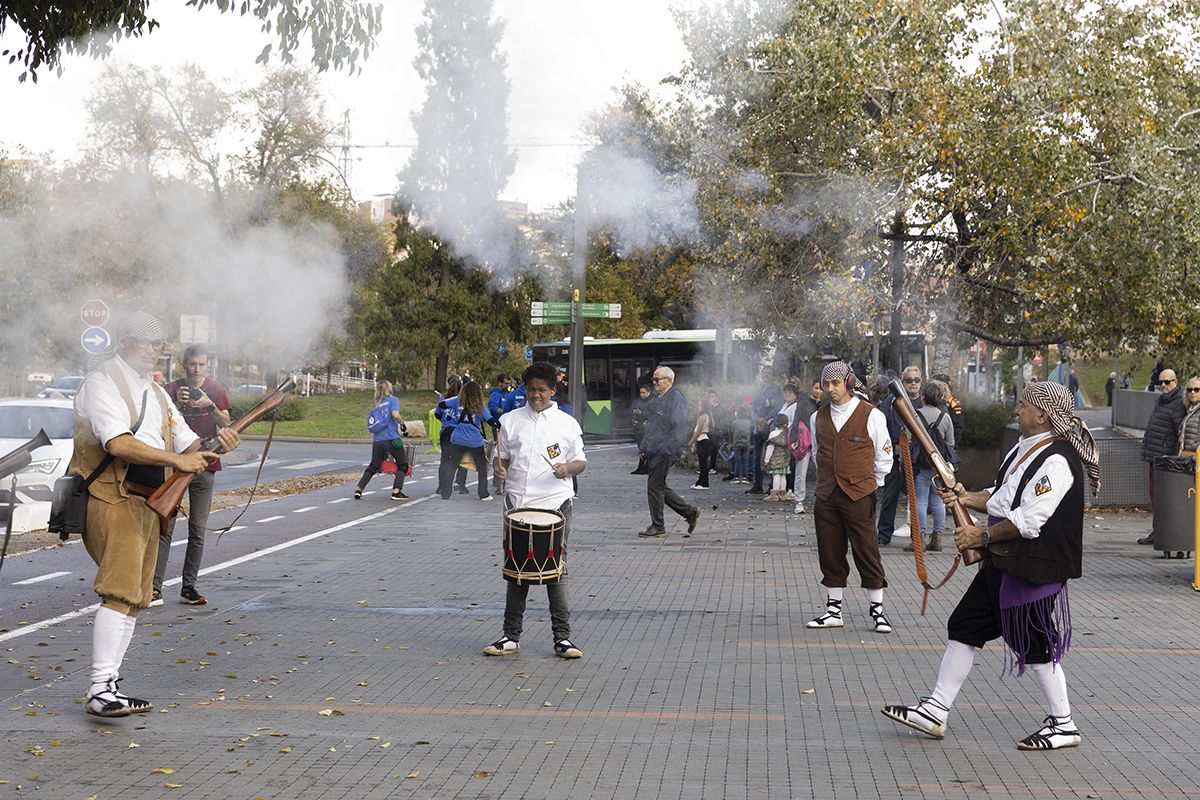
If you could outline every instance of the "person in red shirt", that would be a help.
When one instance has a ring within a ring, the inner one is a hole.
[[[229,425],[231,405],[223,385],[207,377],[209,362],[206,346],[192,344],[184,351],[183,360],[185,378],[168,383],[166,390],[181,411],[188,426],[202,439],[215,435],[218,429]],[[195,589],[203,554],[205,533],[211,506],[215,473],[221,469],[220,459],[213,459],[206,470],[196,475],[189,487],[188,538],[182,575],[181,604],[202,605],[208,601]],[[163,604],[161,592],[171,548],[172,530],[161,531],[151,606]]]

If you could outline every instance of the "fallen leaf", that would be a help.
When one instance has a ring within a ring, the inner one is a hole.
[[[380,745],[381,749],[385,749],[390,748],[392,743],[389,741],[385,742],[384,742]]]
[[[163,787],[167,789],[174,789],[181,788],[183,784],[179,784],[164,782]]]
[[[325,697],[324,702],[330,703],[335,702],[337,698],[332,696],[330,697]]]
[[[281,748],[280,748],[279,752],[282,753],[290,753],[292,749],[290,746],[285,746]]]
[[[544,707],[552,707],[552,703],[546,700],[543,704]]]
[[[127,749],[132,749],[139,748],[140,746],[137,742],[132,742],[128,745]]]
[[[478,770],[474,775],[475,778],[478,779],[484,778],[489,776],[491,772],[484,770]]]
[[[333,716],[335,712],[334,709],[326,708],[327,709],[322,709],[317,713],[322,716],[329,717]]]
[[[425,740],[418,740],[414,743],[417,745],[429,745],[430,743],[429,741]]]
[[[420,773],[420,769],[415,769],[406,776],[410,779],[415,779],[419,777]]]
[[[367,687],[368,686],[368,682],[366,681],[362,681],[357,684],[357,686],[363,687]]]
[[[164,774],[166,775],[173,774],[174,770],[170,768],[156,768],[152,770],[152,774]]]
[[[802,690],[801,693],[804,694],[814,694],[815,692],[815,688],[809,688],[811,689]]]

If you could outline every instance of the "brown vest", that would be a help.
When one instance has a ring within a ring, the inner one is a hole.
[[[107,455],[102,443],[97,440],[88,421],[77,413],[74,418],[73,441],[73,453],[67,472],[86,478],[97,468]],[[110,464],[89,487],[89,495],[111,504],[128,497],[124,484],[129,463],[115,457]],[[139,411],[125,378],[115,360],[110,360],[102,367],[116,385],[129,410],[131,429],[136,422]],[[162,390],[156,386],[153,392],[159,402],[163,418],[162,435],[168,451],[174,451],[169,409]]]
[[[868,433],[867,419],[874,406],[861,400],[840,431],[834,427],[830,406],[822,407],[816,414],[817,460],[817,473],[816,494],[819,499],[828,500],[838,485],[851,500],[856,501],[876,491],[876,480],[874,472],[874,444]]]

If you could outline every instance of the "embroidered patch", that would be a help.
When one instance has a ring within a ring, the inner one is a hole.
[[[1050,491],[1052,487],[1048,476],[1042,476],[1034,486],[1035,496],[1040,496]]]
[[[550,459],[558,458],[561,454],[561,449],[559,443],[555,443],[546,447],[546,451]]]
[[[886,443],[883,447],[884,452],[888,454],[892,454],[892,447],[890,443]]]

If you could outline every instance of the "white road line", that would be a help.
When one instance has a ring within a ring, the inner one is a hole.
[[[343,498],[345,497],[328,501],[327,505],[328,504],[336,504],[346,502],[352,498]]]
[[[312,506],[308,507],[304,507],[299,509],[295,509],[292,513],[304,513],[319,508],[316,506]]]
[[[170,546],[173,547],[181,546],[187,544],[188,540],[185,538],[178,541],[173,541]]]
[[[259,459],[252,460],[254,461],[241,464],[223,466],[224,469],[247,469],[252,468],[257,469],[259,465]],[[279,464],[280,460],[269,458],[265,462],[263,466]]]
[[[205,575],[263,557],[338,531],[374,520],[395,512],[413,507],[432,498],[423,497],[399,506],[395,506],[379,512],[285,542],[215,565],[200,570],[198,575]],[[100,606],[96,603],[86,607],[0,634],[0,642],[11,640],[94,612]],[[177,577],[164,582],[164,587],[182,583],[182,577]]]
[[[310,460],[284,466],[280,469],[289,470],[298,470],[314,468],[326,466],[333,464],[340,463],[333,460]]]
[[[257,522],[264,523],[278,520],[285,518],[281,515],[277,515],[279,516],[274,516],[262,519]]]
[[[12,585],[28,585],[54,579],[60,577],[69,575],[72,573],[65,571],[60,571],[16,582]]]

